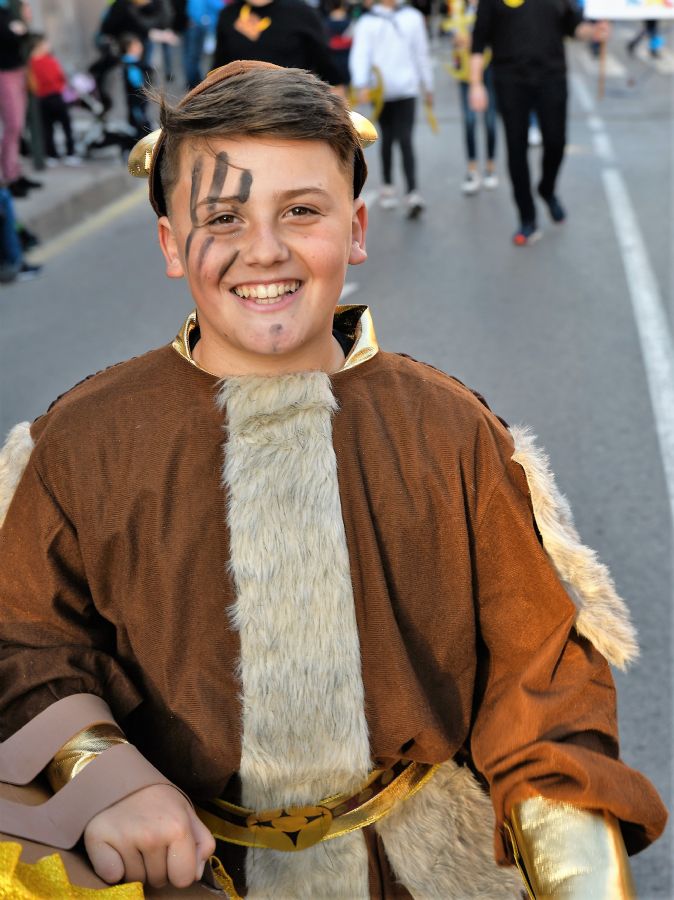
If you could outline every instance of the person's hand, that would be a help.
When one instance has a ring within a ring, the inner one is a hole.
[[[459,51],[464,50],[469,48],[471,44],[471,38],[467,33],[463,32],[455,32],[453,38],[453,48]]]
[[[370,103],[370,88],[360,88],[357,95],[358,97],[358,105],[364,105]]]
[[[8,27],[15,35],[22,36],[26,34],[28,30],[27,26],[23,21],[19,20],[13,20],[9,22]]]
[[[485,87],[483,83],[471,83],[469,89],[469,105],[472,110],[476,112],[484,112],[488,106],[488,95]]]
[[[593,26],[592,41],[598,43],[604,43],[608,41],[611,35],[611,23],[605,20],[596,22]]]
[[[135,792],[92,818],[84,832],[85,847],[94,870],[105,881],[111,884],[124,880],[145,882],[154,887],[162,887],[168,883],[179,888],[187,887],[200,878],[206,861],[214,851],[215,843],[213,837],[196,815],[189,803],[178,790],[167,785],[154,785]]]
[[[434,96],[432,91],[425,90],[424,95],[424,101],[425,105],[429,107],[433,107],[434,100]]]

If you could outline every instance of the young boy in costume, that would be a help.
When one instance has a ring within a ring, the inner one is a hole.
[[[0,461],[7,514],[0,536],[0,779],[23,784],[46,765],[55,790],[49,822],[0,805],[3,830],[67,848],[83,833],[88,856],[101,878],[185,886],[201,875],[216,835],[219,879],[230,895],[267,898],[516,898],[523,889],[512,858],[522,856],[532,892],[548,897],[633,897],[627,858],[661,833],[666,814],[650,782],[619,760],[614,689],[607,662],[624,665],[637,653],[632,627],[605,569],[581,543],[544,459],[525,432],[511,432],[466,387],[427,365],[379,349],[366,307],[337,307],[348,265],[364,262],[367,213],[360,195],[366,172],[359,131],[366,129],[320,81],[303,72],[245,61],[215,71],[174,109],[162,109],[162,131],[139,148],[133,163],[148,175],[168,277],[185,278],[197,308],[172,344],[97,374],[62,396],[33,426],[16,426]]]

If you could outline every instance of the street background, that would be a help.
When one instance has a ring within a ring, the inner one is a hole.
[[[617,674],[624,760],[647,773],[671,806],[672,688],[672,487],[666,476],[662,425],[655,416],[649,386],[649,360],[640,340],[625,263],[631,249],[620,239],[607,197],[604,174],[609,167],[624,180],[670,334],[674,323],[673,234],[673,58],[668,48],[658,65],[644,56],[628,59],[623,46],[635,25],[616,27],[610,48],[606,98],[596,101],[596,64],[585,46],[574,46],[570,52],[572,94],[568,152],[558,191],[570,214],[566,225],[553,226],[539,209],[544,238],[534,247],[514,248],[509,241],[516,224],[500,141],[498,190],[464,198],[459,190],[465,169],[457,87],[442,65],[449,59],[449,45],[435,43],[438,135],[420,120],[417,132],[420,186],[429,206],[419,222],[406,222],[401,211],[382,211],[376,204],[379,170],[376,147],[368,152],[371,175],[365,192],[371,211],[368,264],[351,270],[344,300],[371,306],[381,346],[430,362],[483,393],[495,411],[512,424],[527,423],[547,449],[560,486],[571,502],[582,537],[610,567],[620,593],[628,600],[641,637],[642,658],[627,675]],[[136,181],[113,190],[124,197],[71,233],[52,228],[41,254],[46,266],[41,279],[0,289],[0,432],[40,414],[56,396],[92,372],[171,340],[192,305],[184,284],[165,279],[152,213]],[[670,829],[663,840],[633,860],[641,898],[673,897]],[[119,176],[117,160],[71,178],[106,179]],[[59,0],[58,6],[85,18],[103,3]],[[42,13],[47,19],[58,4],[42,0]],[[37,198],[31,225],[39,230],[40,212]],[[539,151],[532,147],[529,158],[536,168]]]

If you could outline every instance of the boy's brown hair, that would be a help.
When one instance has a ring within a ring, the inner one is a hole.
[[[167,214],[168,200],[179,176],[180,148],[185,139],[237,136],[270,136],[294,140],[315,140],[329,143],[348,176],[353,178],[354,197],[358,196],[364,183],[367,171],[359,137],[343,100],[331,92],[326,84],[313,75],[303,70],[279,67],[257,61],[238,61],[214,70],[176,106],[172,107],[162,98],[160,110],[161,137],[155,150],[151,174],[150,199],[158,215]]]

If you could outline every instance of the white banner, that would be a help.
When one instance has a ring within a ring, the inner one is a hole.
[[[584,7],[584,16],[589,19],[607,19],[611,20],[626,19],[638,19],[636,20],[674,18],[674,0],[585,0]]]

